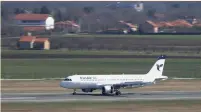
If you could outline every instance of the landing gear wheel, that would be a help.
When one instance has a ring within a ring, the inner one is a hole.
[[[102,95],[106,95],[106,93],[104,92],[102,92]]]
[[[76,93],[76,90],[74,89],[73,95],[77,94]]]
[[[121,92],[119,91],[117,91],[116,90],[115,95],[121,95]]]

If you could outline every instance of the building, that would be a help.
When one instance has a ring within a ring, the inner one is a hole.
[[[34,41],[33,49],[34,47],[34,49],[43,50],[49,50],[50,48],[50,43],[48,38],[36,38]]]
[[[193,27],[193,25],[184,20],[178,19],[179,20],[171,21],[164,21],[156,22],[148,20],[145,23],[141,24],[140,25],[140,31],[144,33],[166,33],[181,32],[185,32],[189,30],[189,29]]]
[[[68,21],[64,21],[56,22],[55,25],[56,30],[57,29],[61,29],[59,30],[64,31],[68,33],[70,32],[71,33],[76,33],[80,31],[80,25],[79,25],[73,21],[70,21],[66,20]]]
[[[18,42],[18,48],[21,49],[32,49],[33,47],[34,39],[37,37],[33,36],[22,36]]]
[[[117,21],[115,25],[115,27],[111,28],[107,28],[107,29],[102,31],[102,33],[111,34],[129,34],[137,32],[138,28],[138,26],[131,23],[127,22],[120,20],[122,21]],[[98,32],[100,32],[99,30]]]
[[[15,17],[16,24],[19,26],[22,26],[24,29],[24,31],[30,31],[28,32],[36,31],[45,30],[49,30],[54,29],[54,19],[51,15],[45,14],[17,14]]]
[[[117,24],[119,28],[120,27],[127,31],[128,33],[135,32],[138,30],[138,26],[131,23],[127,22],[121,20],[121,22],[120,20]]]
[[[123,34],[127,33],[127,31],[123,29],[119,28],[109,28],[105,30],[104,30],[98,33],[107,34]]]
[[[49,50],[50,48],[50,43],[48,38],[39,38],[35,36],[22,36],[19,41],[18,44],[18,48],[21,49],[25,49],[27,50],[32,49],[45,50]]]

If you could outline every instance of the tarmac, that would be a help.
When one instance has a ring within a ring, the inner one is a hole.
[[[97,102],[104,101],[136,101],[159,100],[201,100],[201,91],[192,92],[182,91],[148,91],[146,92],[139,92],[127,93],[125,92],[118,96],[114,95],[110,95],[104,96],[97,92],[95,93],[77,93],[76,95],[72,95],[72,93],[29,93],[2,93],[1,96],[1,102],[63,102],[82,101],[99,101]]]
[[[57,59],[70,59],[83,58],[87,58],[85,59],[90,58],[90,59],[93,58],[93,59],[100,58],[123,58],[127,59],[132,58],[154,58],[154,59],[159,56],[157,55],[84,55],[68,54],[19,54],[21,53],[17,54],[4,54],[4,52],[1,56],[2,59],[46,59],[50,58]],[[166,58],[177,59],[201,59],[201,56],[169,56]]]

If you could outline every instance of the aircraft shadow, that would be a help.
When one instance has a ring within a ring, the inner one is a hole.
[[[100,94],[86,93],[76,93],[75,95],[71,94],[71,95],[76,96],[107,96],[105,97],[109,96],[112,97],[110,96],[115,97],[125,97],[125,94],[117,95],[113,94],[109,94],[105,95]]]
[[[120,95],[110,94],[104,95],[100,94],[88,93],[76,93],[75,96],[77,95],[78,96],[107,96],[120,97],[129,96],[133,95],[131,96],[136,95],[136,96],[143,95],[166,95],[166,94],[162,93],[123,93]],[[72,93],[71,95],[73,95]],[[167,96],[168,95],[169,95],[168,93]]]
[[[136,96],[136,97],[139,96],[149,96],[164,95],[192,95],[192,93],[178,93],[180,94],[176,93],[122,93],[121,95],[109,94],[105,95],[92,93],[76,93],[75,97],[76,96],[107,96],[105,97],[109,96],[112,97],[110,96],[115,97],[121,97]],[[199,94],[201,94],[200,92]]]
[[[75,95],[71,94],[71,95],[76,96],[106,96],[106,97],[108,96],[112,97],[110,96],[115,97],[127,97],[133,95],[139,96],[140,95],[150,95],[152,94],[144,93],[123,93],[120,95],[110,94],[104,95],[100,94],[86,93],[76,93]]]

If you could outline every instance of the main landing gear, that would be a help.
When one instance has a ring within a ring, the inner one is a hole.
[[[116,90],[115,93],[115,95],[121,95],[121,92],[118,90]]]
[[[119,96],[117,95],[121,95],[121,91],[120,91],[116,89],[117,90],[115,90],[111,92],[107,93],[104,91],[102,91],[102,95],[104,95],[113,94]]]
[[[121,91],[120,91],[117,89],[116,89],[110,93],[113,94],[114,93],[116,95],[121,95]],[[73,93],[71,94],[76,95],[76,89],[73,89]],[[108,94],[104,91],[102,91],[102,95],[106,95]]]
[[[73,94],[74,96],[76,93],[76,89],[74,89]]]

